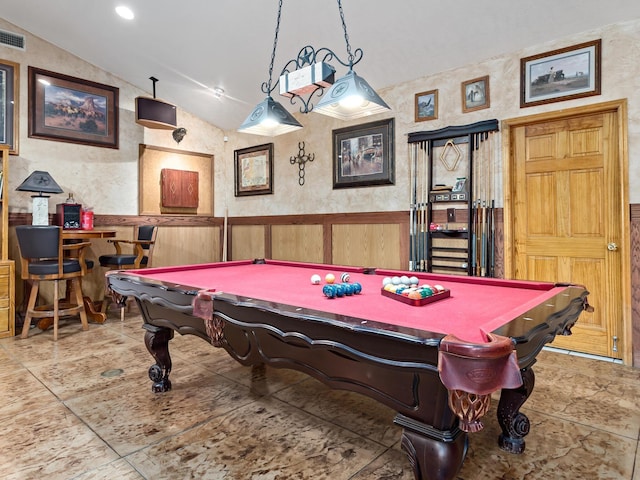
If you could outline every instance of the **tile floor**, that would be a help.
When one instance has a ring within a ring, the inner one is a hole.
[[[199,338],[178,336],[171,342],[173,391],[163,394],[152,394],[146,370],[153,362],[144,345],[141,318],[133,313],[122,324],[114,313],[104,325],[90,324],[90,331],[83,332],[74,318],[61,328],[58,343],[52,342],[52,332],[34,329],[25,341],[18,337],[0,340],[0,479],[231,479],[274,480],[302,479],[361,480],[408,480],[413,478],[407,458],[399,447],[400,429],[392,423],[394,412],[360,395],[328,389],[313,379],[294,371],[244,368]],[[499,431],[493,408],[483,431],[471,436],[468,454],[458,478],[466,480],[603,479],[640,480],[640,369],[544,350],[536,367],[536,388],[523,409],[532,422],[524,455],[512,455],[499,450],[496,441]]]

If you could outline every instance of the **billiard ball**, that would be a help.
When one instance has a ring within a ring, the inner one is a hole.
[[[323,293],[327,298],[331,299],[336,297],[337,293],[336,289],[334,285],[333,285],[328,284],[323,286]]]
[[[401,280],[399,276],[393,276],[391,280],[393,285],[399,285],[401,282]]]
[[[328,273],[330,274],[326,274],[325,279],[326,283],[331,284],[333,284],[335,280],[335,278],[334,274]]]
[[[321,279],[320,275],[316,274],[315,274],[311,276],[311,283],[314,285],[319,285],[321,281]]]
[[[350,277],[349,273],[345,273],[347,272],[341,274],[341,281],[342,283],[346,283],[350,281]]]
[[[404,275],[400,277],[400,283],[405,285],[409,285],[409,277],[405,275]]]
[[[419,279],[415,276],[411,276],[409,279],[409,283],[412,285],[417,285],[419,283]]]
[[[385,287],[387,285],[392,283],[392,281],[391,277],[384,277],[382,281],[382,286]]]
[[[351,283],[353,289],[353,293],[356,294],[356,295],[361,293],[362,291],[362,286],[360,283],[356,282],[355,281],[352,285]]]

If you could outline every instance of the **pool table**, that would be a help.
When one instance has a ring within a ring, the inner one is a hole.
[[[144,320],[145,344],[156,362],[148,371],[156,393],[171,390],[169,344],[175,332],[195,335],[225,350],[243,365],[265,365],[295,369],[311,375],[332,388],[349,390],[371,397],[398,412],[393,422],[402,427],[401,446],[407,454],[417,479],[454,479],[466,455],[468,434],[483,427],[479,419],[486,411],[493,391],[501,390],[497,419],[502,429],[499,446],[515,454],[524,451],[530,421],[519,411],[534,387],[533,365],[543,346],[560,334],[568,334],[582,311],[589,309],[585,287],[577,285],[454,276],[390,270],[268,260],[255,260],[107,272],[108,289],[118,298],[135,297]],[[416,276],[420,284],[441,285],[449,296],[424,305],[419,302],[408,303],[381,293],[384,277]],[[350,283],[360,283],[362,293],[329,299],[322,293],[328,272],[340,280],[342,273],[348,273]],[[311,276],[318,273],[322,280],[318,286],[311,283]]]

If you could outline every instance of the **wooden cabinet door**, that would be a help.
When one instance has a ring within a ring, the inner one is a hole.
[[[620,341],[623,333],[623,288],[622,245],[625,240],[621,189],[624,184],[619,159],[617,114],[611,111],[563,118],[517,126],[511,130],[509,141],[511,145],[511,183],[508,187],[512,203],[513,261],[511,275],[515,278],[584,284],[590,293],[589,301],[595,312],[582,314],[571,336],[557,338],[552,345],[577,351],[618,358],[622,356]]]

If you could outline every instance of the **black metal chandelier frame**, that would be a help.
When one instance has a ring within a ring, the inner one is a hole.
[[[316,50],[312,45],[307,45],[300,49],[297,56],[287,62],[281,71],[277,81],[273,84],[273,70],[278,40],[283,0],[279,0],[277,20],[272,53],[269,68],[269,76],[268,81],[262,82],[261,91],[268,96],[279,86],[281,76],[317,63],[328,63],[334,60],[351,70],[363,59],[363,49],[359,48],[352,51],[345,20],[341,0],[337,0],[343,30],[347,53],[347,61],[342,60],[333,50],[326,47],[322,47]],[[315,84],[314,88],[304,96],[291,92],[290,104],[294,105],[299,101],[303,103],[299,111],[304,114],[311,112],[314,106],[311,102],[314,95],[321,97],[324,92],[324,87]]]

